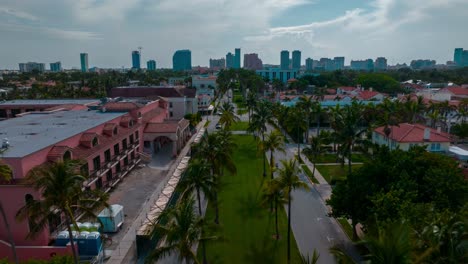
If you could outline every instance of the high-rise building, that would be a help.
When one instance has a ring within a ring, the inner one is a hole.
[[[292,53],[292,69],[297,70],[299,70],[301,67],[301,51],[297,50],[294,50]]]
[[[140,69],[141,67],[140,63],[141,57],[141,55],[139,51],[132,51],[132,68],[135,69]]]
[[[189,50],[178,50],[174,53],[173,58],[173,70],[176,71],[181,71],[190,70],[192,69],[191,60],[191,51]]]
[[[454,60],[455,64],[457,64],[459,66],[463,66],[463,48],[455,48],[454,53]]]
[[[345,57],[334,57],[333,61],[334,63],[334,69],[332,70],[339,70],[344,69],[345,59]]]
[[[50,63],[50,70],[53,72],[58,72],[62,71],[61,63],[59,60],[58,62]]]
[[[369,59],[365,60],[352,60],[350,64],[351,68],[351,69],[355,70],[370,71],[374,69],[374,63],[372,59]]]
[[[254,70],[260,70],[263,68],[263,64],[262,61],[258,56],[258,54],[254,53],[250,53],[252,54],[244,54],[244,64],[243,68]]]
[[[210,69],[217,70],[223,69],[226,68],[226,60],[224,58],[218,59],[211,59],[210,57],[209,65]]]
[[[227,69],[234,68],[235,61],[235,57],[230,51],[228,54],[227,52],[226,59],[226,67]]]
[[[148,61],[147,62],[147,70],[152,71],[156,70],[156,61],[154,60],[150,60]]]
[[[412,60],[410,64],[410,67],[414,69],[425,69],[434,68],[436,64],[436,62],[435,60],[423,59],[419,59],[417,60]]]
[[[83,72],[88,72],[89,67],[88,62],[88,54],[86,53],[80,53],[81,70]]]
[[[43,63],[32,62],[29,62],[25,63],[19,63],[19,68],[20,72],[31,72],[35,70],[39,72],[44,72],[45,70],[45,64]]]
[[[280,68],[281,70],[285,70],[289,69],[289,51],[285,50],[283,50],[282,52],[281,50],[280,64]]]
[[[235,50],[234,67],[236,69],[240,69],[241,65],[241,57],[240,59],[241,54],[241,50],[240,48],[236,48]]]
[[[463,52],[462,59],[462,66],[464,67],[468,67],[468,50],[464,50]]]
[[[308,58],[305,60],[306,66],[306,71],[312,71],[313,69],[313,60],[312,58]]]
[[[387,59],[384,57],[379,57],[375,60],[374,67],[377,70],[386,70],[387,68]]]

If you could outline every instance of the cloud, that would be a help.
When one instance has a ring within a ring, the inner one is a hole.
[[[101,35],[97,33],[93,32],[72,30],[68,30],[60,29],[52,27],[38,26],[33,26],[17,24],[0,24],[0,31],[21,32],[30,34],[34,34],[45,35],[50,38],[58,39],[71,40],[83,40],[81,41],[90,40],[95,40],[102,39]]]
[[[39,20],[39,18],[29,13],[19,10],[11,8],[5,7],[0,6],[0,16],[2,13],[4,14],[12,16],[16,18],[33,21],[35,21]]]

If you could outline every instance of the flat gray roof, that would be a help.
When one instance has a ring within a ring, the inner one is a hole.
[[[23,157],[55,144],[68,138],[107,122],[113,119],[126,114],[126,113],[105,112],[95,111],[80,110],[78,111],[60,111],[52,113],[31,113],[24,116],[5,120],[0,122],[0,140],[8,138],[10,146],[2,155],[5,158]],[[0,148],[2,143],[0,141]]]
[[[24,99],[17,99],[19,100],[0,101],[0,106],[3,105],[16,105],[20,106],[25,105],[50,105],[55,104],[53,105],[75,104],[79,104],[86,105],[94,103],[98,103],[101,101],[98,99],[42,99],[36,100],[30,99],[32,100]]]

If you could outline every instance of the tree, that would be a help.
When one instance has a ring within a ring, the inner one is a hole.
[[[291,219],[291,200],[292,202],[291,192],[296,189],[300,188],[305,189],[308,187],[307,184],[300,180],[298,176],[299,172],[299,168],[297,164],[295,159],[290,160],[281,160],[282,166],[279,172],[278,182],[280,187],[284,190],[288,197],[288,220],[287,243],[288,243],[287,250],[287,263],[290,263],[291,256],[290,247]]]
[[[301,108],[304,112],[305,113],[306,127],[305,136],[307,144],[309,141],[309,129],[312,112],[314,111],[315,106],[315,102],[312,96],[301,96],[300,98],[299,96],[299,101],[297,102],[297,106]]]
[[[312,173],[312,176],[316,175],[315,174],[315,167],[318,156],[322,154],[324,151],[322,139],[321,135],[314,137],[311,140],[310,145],[309,147],[304,149],[303,152],[311,161],[313,165],[314,169]]]
[[[248,92],[246,100],[246,104],[248,111],[248,115],[249,123],[250,125],[251,118],[251,114],[257,103],[257,99],[255,93],[251,91]]]
[[[274,154],[273,156],[274,151],[280,151],[284,153],[285,153],[284,143],[284,139],[283,136],[280,131],[276,130],[275,130],[268,134],[266,139],[261,144],[262,155],[263,155],[267,154],[264,152],[270,152],[270,167],[271,179],[273,179],[273,173],[275,164],[274,159]]]
[[[224,102],[221,108],[222,113],[219,122],[223,127],[225,129],[229,129],[232,124],[236,122],[240,121],[240,119],[235,113],[235,112],[234,108],[232,104],[228,102]]]
[[[286,125],[289,130],[288,132],[289,132],[296,136],[297,148],[298,158],[300,158],[300,144],[303,138],[302,136],[305,131],[307,128],[306,122],[304,120],[304,113],[301,108],[297,107],[296,107],[289,109],[288,115],[286,121]]]
[[[278,223],[278,205],[287,203],[288,202],[285,196],[285,193],[283,188],[281,188],[279,180],[273,179],[269,181],[264,186],[262,199],[262,203],[266,205],[267,204],[271,205],[274,204],[275,222],[275,234],[276,240],[280,238]]]
[[[202,213],[201,196],[200,192],[202,191],[206,197],[212,201],[213,193],[216,187],[213,177],[210,173],[210,169],[206,161],[198,159],[192,159],[190,162],[182,180],[181,181],[178,186],[182,191],[182,199],[188,199],[193,192],[196,192],[196,195],[198,203],[198,208],[199,216],[202,217]],[[203,263],[207,263],[206,256],[206,250],[205,241],[202,241],[202,247]],[[201,228],[202,237],[203,235],[203,228]]]
[[[312,257],[301,255],[301,264],[314,264],[318,263],[318,262],[320,255],[316,249],[315,248]]]
[[[255,108],[251,118],[251,122],[246,130],[253,133],[259,133],[262,138],[262,142],[266,141],[265,140],[265,134],[267,130],[267,124],[272,122],[273,117],[272,112],[270,106],[267,101],[260,101]],[[263,153],[263,177],[267,176],[266,175],[266,158]]]
[[[179,261],[185,261],[185,263],[199,263],[196,256],[196,253],[191,250],[196,243],[210,239],[216,239],[213,237],[201,237],[203,224],[202,218],[197,216],[194,211],[194,200],[190,198],[181,201],[181,203],[176,205],[175,207],[166,209],[158,219],[165,218],[167,223],[168,224],[155,223],[153,231],[155,235],[159,235],[164,237],[164,244],[152,251],[146,259],[145,263],[152,263],[159,260],[164,257],[177,252]]]
[[[2,219],[6,229],[9,242],[11,247],[13,258],[16,264],[20,263],[19,262],[18,257],[16,251],[15,241],[14,241],[10,226],[5,212],[3,206],[2,202],[0,200],[0,214],[2,217]],[[0,161],[0,181],[10,181],[11,179],[12,172],[11,168],[7,165]]]
[[[66,220],[66,225],[69,233],[72,250],[75,263],[78,263],[78,257],[76,251],[72,233],[72,225],[76,230],[78,228],[75,216],[76,212],[82,213],[87,217],[96,219],[95,211],[103,207],[110,207],[107,203],[108,195],[98,190],[88,191],[83,191],[83,184],[86,178],[80,174],[80,167],[81,163],[75,160],[46,164],[33,168],[28,174],[26,180],[35,190],[41,193],[41,200],[36,200],[32,199],[23,207],[18,211],[17,216],[18,220],[22,221],[28,219],[30,226],[30,232],[28,236],[32,238],[41,231],[48,226],[49,219],[62,214]]]

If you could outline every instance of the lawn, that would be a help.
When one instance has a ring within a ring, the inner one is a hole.
[[[260,190],[262,183],[262,158],[258,156],[253,136],[237,135],[234,137],[238,146],[233,157],[237,167],[237,175],[226,175],[221,178],[221,190],[219,194],[220,204],[220,226],[216,231],[210,230],[209,232],[220,236],[219,240],[207,243],[207,249],[208,263],[212,264],[221,263],[286,263],[287,247],[286,239],[287,229],[287,220],[284,207],[280,207],[279,218],[279,224],[281,239],[276,241],[273,237],[274,233],[274,214],[270,213],[268,208],[259,206]],[[292,258],[292,263],[299,263],[300,256],[293,235],[291,240]],[[214,217],[214,208],[209,205],[206,214],[207,221],[212,224]],[[201,260],[201,247],[199,247],[198,255]]]
[[[312,172],[308,167],[307,165],[301,165],[302,169],[307,175],[311,180],[312,182],[317,184],[319,183],[317,179],[313,176]]]
[[[362,162],[366,161],[366,156],[364,154],[354,153],[351,156],[351,161],[354,162]]]
[[[351,224],[349,223],[347,219],[343,218],[337,218],[337,220],[346,234],[349,238],[351,241],[353,237],[353,232]]]
[[[340,165],[317,165],[316,167],[317,169],[328,183],[332,183],[331,182],[332,179],[337,180],[345,180],[348,173],[348,168],[347,164],[343,167]],[[353,170],[357,169],[363,165],[360,164],[351,165]]]
[[[231,131],[246,131],[248,127],[248,122],[244,122],[240,121],[240,122],[233,123],[231,127],[230,128]]]
[[[317,155],[316,162],[317,164],[322,163],[337,163],[337,158],[336,154],[329,153],[325,153],[318,156]],[[308,157],[310,161],[312,161],[311,158],[313,157],[309,157],[310,155]]]

